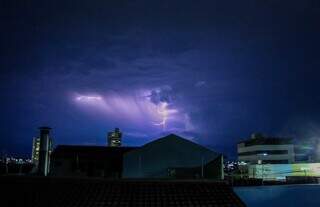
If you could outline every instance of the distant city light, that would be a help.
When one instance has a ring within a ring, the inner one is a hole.
[[[247,163],[243,161],[241,161],[237,164],[242,165],[246,165]]]
[[[5,157],[7,158],[0,159],[0,164],[1,162],[9,164],[10,163],[19,164],[32,163],[32,160],[30,159],[19,158],[11,157]]]

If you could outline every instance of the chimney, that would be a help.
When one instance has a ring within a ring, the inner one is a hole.
[[[52,128],[46,127],[41,127],[39,128],[40,132],[40,142],[39,159],[38,172],[40,175],[47,176],[47,175],[49,171],[50,158],[49,157],[49,149],[51,144],[50,141],[49,133],[51,129]]]

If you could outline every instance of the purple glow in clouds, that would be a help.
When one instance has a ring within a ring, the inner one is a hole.
[[[185,113],[181,113],[172,103],[169,103],[164,100],[154,103],[150,97],[152,91],[145,90],[143,91],[136,91],[132,94],[123,94],[112,92],[108,92],[104,95],[100,94],[76,94],[74,97],[74,101],[76,105],[89,112],[98,111],[98,115],[106,119],[120,122],[135,128],[152,129],[159,131],[185,131],[187,126],[191,122],[185,123]]]
[[[157,108],[157,113],[162,117],[162,121],[159,123],[154,123],[154,125],[161,126],[164,131],[166,130],[166,125],[168,118],[172,118],[171,115],[178,112],[178,110],[174,109],[168,109],[168,103],[166,102],[160,102],[157,106],[158,110]]]
[[[102,100],[102,97],[98,96],[80,96],[76,97],[76,100],[81,101],[98,101]]]

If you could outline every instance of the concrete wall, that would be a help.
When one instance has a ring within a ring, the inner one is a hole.
[[[281,150],[287,150],[289,154],[276,154],[256,155],[239,155],[238,158],[239,161],[248,161],[254,164],[258,163],[258,160],[288,160],[288,163],[294,163],[295,159],[294,152],[294,147],[291,143],[290,145],[256,145],[250,146],[238,145],[238,153],[249,152],[258,151],[262,151]]]

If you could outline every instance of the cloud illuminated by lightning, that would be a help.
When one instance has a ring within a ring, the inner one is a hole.
[[[162,102],[158,104],[157,109],[157,113],[161,116],[162,120],[160,123],[154,123],[154,125],[158,126],[162,126],[162,129],[165,130],[166,130],[166,126],[168,118],[170,118],[170,115],[177,112],[177,110],[175,109],[168,109],[168,103],[166,102]]]
[[[170,123],[183,122],[183,115],[175,108],[173,104],[165,100],[161,100],[157,102],[153,101],[151,97],[152,90],[146,90],[142,91],[136,91],[132,94],[121,94],[113,92],[108,92],[104,94],[85,94],[75,93],[73,97],[74,102],[82,109],[90,113],[103,117],[110,118],[114,121],[118,120],[122,120],[121,123],[125,120],[125,122],[131,125],[139,127],[148,125],[155,126],[161,126],[160,130],[162,131],[171,130],[168,127],[170,119]]]
[[[78,101],[101,101],[102,99],[102,97],[100,96],[91,96],[79,95],[81,96],[77,96],[76,99]]]

